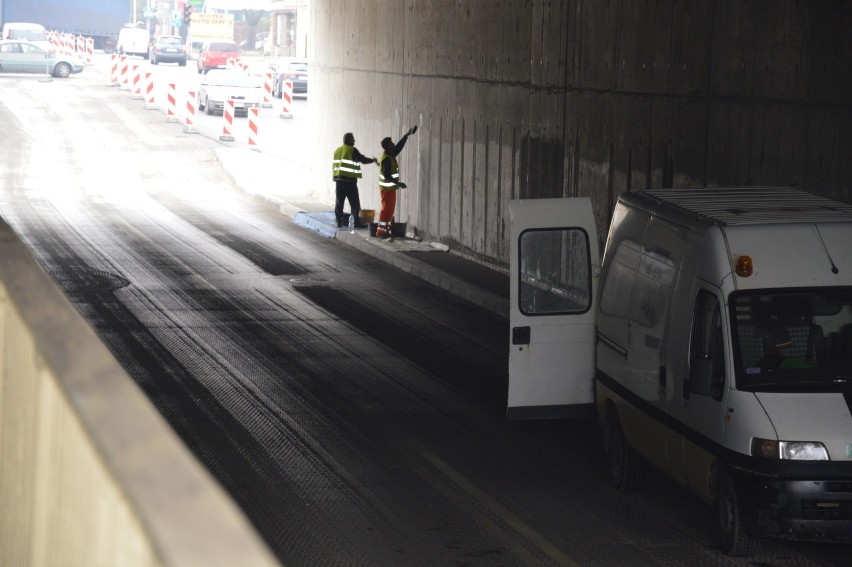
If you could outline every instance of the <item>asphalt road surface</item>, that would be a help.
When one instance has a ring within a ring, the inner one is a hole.
[[[40,77],[0,75],[0,214],[13,226],[192,451],[231,494],[284,565],[847,565],[850,547],[768,541],[753,560],[732,560],[719,553],[711,510],[660,475],[651,474],[645,492],[622,495],[607,486],[597,429],[589,420],[510,423],[505,420],[508,322],[262,208],[233,189],[213,159],[216,135],[193,135],[105,83],[105,77],[89,69],[71,79],[47,81]]]

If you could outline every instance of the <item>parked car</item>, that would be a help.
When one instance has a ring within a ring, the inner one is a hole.
[[[238,59],[240,54],[239,49],[236,43],[232,41],[216,41],[205,43],[202,47],[197,60],[198,73],[206,73],[211,69],[226,67],[229,59]]]
[[[225,101],[230,99],[235,101],[234,115],[247,115],[250,108],[259,108],[262,98],[262,87],[244,72],[219,69],[209,71],[202,80],[198,92],[197,107],[199,111],[206,111],[207,114],[220,113],[224,111]]]
[[[111,54],[116,52],[117,44],[117,36],[111,36],[105,37],[102,41],[102,48],[105,53]],[[95,49],[99,48],[98,47],[98,42],[96,37],[95,44]]]
[[[78,60],[58,55],[54,52],[45,50],[38,46],[27,41],[6,40],[0,42],[0,72],[17,73],[31,73],[48,74],[60,78],[66,78],[73,74],[80,73],[83,69],[83,64]]]
[[[308,61],[301,59],[286,58],[279,61],[273,65],[274,70],[273,77],[273,95],[280,98],[282,97],[284,83],[289,80],[292,84],[293,90],[293,95],[307,96],[308,88]]]
[[[119,55],[136,55],[144,58],[148,58],[149,51],[150,37],[149,33],[145,28],[131,27],[125,27],[120,30],[117,41],[116,50]]]
[[[187,58],[186,53],[186,49],[182,38],[178,36],[158,36],[152,44],[149,53],[149,60],[151,64],[156,65],[162,62],[167,62],[178,63],[179,66],[185,66]]]

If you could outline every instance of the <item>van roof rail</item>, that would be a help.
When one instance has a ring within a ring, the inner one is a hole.
[[[673,207],[708,219],[719,225],[737,225],[826,222],[852,222],[852,205],[792,187],[714,187],[708,188],[654,189],[633,192],[639,195],[645,195],[661,204]]]

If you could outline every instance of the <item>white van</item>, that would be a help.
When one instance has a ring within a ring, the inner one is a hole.
[[[120,55],[136,55],[148,59],[151,39],[149,32],[145,28],[128,27],[120,29],[116,45],[116,52]]]
[[[44,26],[34,23],[11,22],[3,25],[2,34],[2,39],[7,40],[11,39],[18,40],[26,40],[48,51],[53,49],[47,37]]]
[[[615,207],[602,263],[589,199],[547,199],[510,202],[511,235],[510,370],[507,417],[521,419],[594,413],[601,424],[612,484],[625,491],[639,488],[646,462],[665,472],[715,507],[724,550],[734,556],[754,553],[758,536],[816,540],[852,541],[852,206],[791,188],[749,188],[640,191],[623,194]]]

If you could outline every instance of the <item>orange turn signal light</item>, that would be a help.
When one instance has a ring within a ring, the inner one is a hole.
[[[753,273],[753,265],[752,260],[750,256],[743,255],[738,257],[736,263],[735,271],[738,276],[743,277],[750,277]]]

